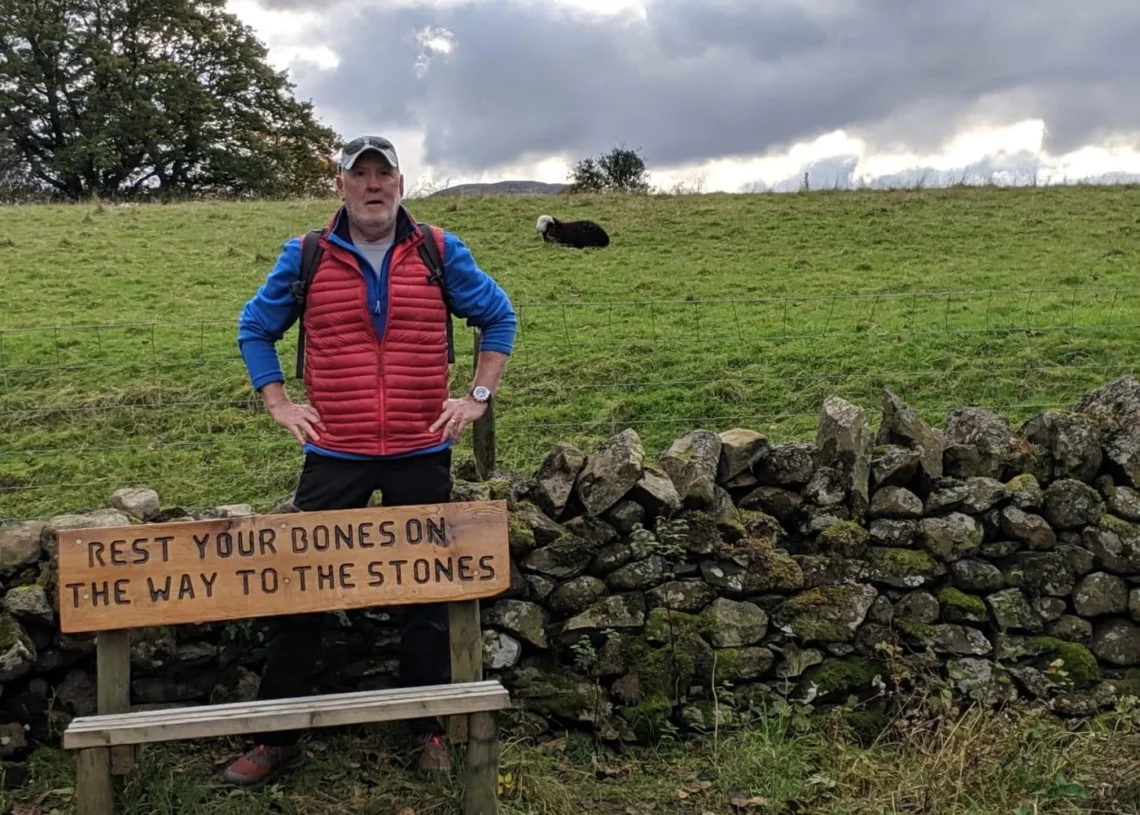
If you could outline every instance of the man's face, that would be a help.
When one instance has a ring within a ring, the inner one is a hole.
[[[382,156],[374,152],[368,152],[359,156],[351,169],[338,174],[336,182],[338,194],[346,206],[352,225],[358,230],[369,235],[383,236],[394,229],[396,213],[404,191],[404,178]]]

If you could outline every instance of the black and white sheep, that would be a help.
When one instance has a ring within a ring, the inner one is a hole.
[[[597,223],[587,220],[563,222],[548,215],[542,215],[537,219],[536,230],[543,237],[544,241],[577,248],[597,247],[603,248],[609,245],[610,239],[605,230]]]

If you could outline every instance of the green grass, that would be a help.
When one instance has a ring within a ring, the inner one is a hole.
[[[596,744],[583,733],[555,733],[542,744],[505,734],[501,743],[500,792],[502,815],[646,815],[650,813],[788,815],[802,812],[817,815],[1064,815],[1136,812],[1140,806],[1140,719],[1134,711],[1108,715],[1086,726],[1070,727],[1038,711],[1016,706],[999,713],[976,709],[938,710],[936,701],[912,703],[906,716],[899,716],[873,740],[858,737],[838,713],[805,719],[788,708],[781,714],[758,714],[746,727],[655,748],[625,748]],[[462,812],[463,751],[456,752],[456,773],[453,779],[423,780],[410,772],[390,729],[360,728],[323,731],[311,736],[308,763],[259,793],[234,790],[219,782],[220,770],[241,751],[239,742],[226,740],[148,746],[118,793],[116,812],[125,815],[394,815],[457,815]],[[74,812],[73,757],[42,747],[31,757],[29,782],[23,790],[0,794],[0,807],[15,802],[38,804],[37,815]]]
[[[690,427],[752,426],[779,441],[812,436],[822,398],[834,393],[867,406],[877,422],[881,390],[889,386],[938,425],[951,407],[990,405],[1020,422],[1044,406],[1068,405],[1083,392],[1136,368],[1140,321],[1140,188],[1122,186],[671,197],[430,199],[408,203],[416,216],[456,231],[510,294],[520,313],[521,331],[497,407],[499,465],[531,473],[552,444],[566,439],[586,448],[625,426],[635,426],[652,455]],[[122,485],[147,485],[158,489],[165,505],[199,506],[247,501],[262,509],[291,493],[299,460],[297,445],[267,418],[251,391],[235,342],[237,314],[263,279],[285,238],[327,221],[335,201],[195,203],[130,207],[90,205],[1,208],[0,216],[0,518],[33,517],[102,505]],[[543,245],[532,227],[541,213],[595,217],[610,230],[614,244],[605,251],[576,252]],[[470,374],[469,335],[461,330],[455,390],[464,389]],[[295,330],[279,348],[287,375],[293,366]]]

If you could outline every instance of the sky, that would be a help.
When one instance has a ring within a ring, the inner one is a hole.
[[[398,148],[409,194],[467,182],[527,179],[565,183],[575,162],[620,146],[636,150],[647,161],[653,186],[701,191],[795,190],[806,174],[811,188],[956,183],[1061,183],[1085,180],[1140,180],[1140,4],[1134,0],[957,0],[952,3],[904,0],[228,0],[227,7],[255,30],[275,67],[288,70],[297,97],[313,101],[318,118],[346,138],[365,133],[387,134]]]

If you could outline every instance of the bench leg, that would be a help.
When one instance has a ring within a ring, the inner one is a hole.
[[[498,815],[499,811],[497,787],[499,764],[498,724],[492,712],[481,712],[467,715],[468,739],[466,756],[467,766],[464,805],[464,815]]]
[[[110,751],[106,748],[89,748],[78,751],[76,769],[76,795],[78,815],[113,815],[113,790],[110,763]]]

